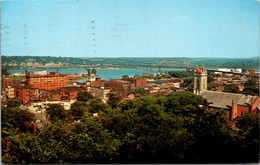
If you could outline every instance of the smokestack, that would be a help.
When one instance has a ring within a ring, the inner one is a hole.
[[[232,100],[232,104],[231,115],[231,120],[233,120],[236,116],[236,107],[235,102],[236,101]]]
[[[251,103],[249,111],[250,114],[253,110],[254,104],[254,98],[251,98]]]

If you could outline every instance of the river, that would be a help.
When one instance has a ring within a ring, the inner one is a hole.
[[[97,69],[96,68],[97,72],[96,74],[100,75],[101,79],[104,80],[117,79],[121,79],[123,75],[130,75],[128,76],[140,75],[143,73],[159,73],[158,70],[151,70],[133,69]],[[64,69],[60,68],[62,69],[47,69],[47,72],[59,72],[63,74],[72,73],[82,73],[87,71],[85,69],[81,69],[69,68]],[[161,73],[162,72],[169,71],[181,71],[186,70],[183,68],[165,68],[167,69],[162,69]],[[9,73],[15,73],[24,72],[26,71],[22,69],[20,70],[8,70]],[[32,72],[38,70],[44,70],[42,69],[27,69],[28,72]],[[79,80],[79,82],[83,82],[86,80]],[[259,72],[259,69],[255,69],[256,72]]]
[[[117,79],[121,79],[123,75],[130,75],[128,76],[140,75],[143,73],[159,73],[158,70],[151,70],[133,69],[96,69],[97,73],[96,74],[100,75],[101,79],[104,80]],[[87,71],[84,69],[47,69],[47,72],[59,72],[63,74],[72,73],[82,73]],[[169,71],[181,71],[186,69],[176,68],[168,68],[166,69],[162,69],[161,73],[162,72]],[[26,71],[22,69],[20,70],[8,70],[9,73],[15,73],[24,72]],[[28,72],[38,71],[44,69],[27,69]],[[82,82],[84,81],[86,80],[82,80]],[[80,79],[79,81],[81,81]]]

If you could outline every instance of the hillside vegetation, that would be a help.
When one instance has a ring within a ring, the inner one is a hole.
[[[204,65],[209,68],[259,68],[259,57],[249,58],[189,58],[183,58],[179,57],[171,58],[149,58],[151,57],[143,58],[121,58],[123,57],[117,58],[85,58],[63,57],[37,56],[1,56],[1,66],[10,69],[36,68],[51,68],[49,67],[58,68],[63,68],[74,67],[78,68],[91,67],[98,67],[105,68],[109,67],[128,68],[145,68],[149,69],[154,68],[178,68],[195,67],[199,65]]]
[[[231,127],[224,110],[207,111],[205,108],[208,104],[207,100],[191,93],[177,93],[166,96],[150,97],[144,97],[126,102],[121,102],[115,96],[111,97],[107,105],[87,95],[77,97],[77,101],[73,104],[70,111],[65,111],[63,107],[58,104],[50,106],[47,111],[51,123],[44,124],[44,129],[33,129],[33,116],[29,112],[20,110],[16,103],[8,104],[7,108],[2,108],[2,161],[6,164],[47,164],[108,163],[209,163],[248,163],[259,162],[259,115],[252,116],[248,114],[241,118],[235,127]],[[95,117],[91,114],[98,112],[98,116]]]

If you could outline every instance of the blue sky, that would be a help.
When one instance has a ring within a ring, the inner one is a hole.
[[[145,0],[105,0],[51,1],[1,1],[1,55],[8,55],[54,56],[71,57],[218,57],[241,58],[259,56],[259,2],[256,0]]]

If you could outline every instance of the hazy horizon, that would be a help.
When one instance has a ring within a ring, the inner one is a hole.
[[[99,56],[93,57],[82,57],[78,56],[78,57],[73,56],[75,57],[71,56],[67,56],[62,58],[222,58],[235,59],[251,58],[259,58],[259,56],[245,57],[206,57],[208,56],[202,57],[177,57],[179,56],[175,57],[168,57],[158,56],[154,57],[150,56],[150,57],[149,56],[145,57],[126,57],[128,56],[124,57],[123,56],[121,57],[97,57]],[[28,55],[0,55],[3,56],[24,56],[39,57],[63,57],[61,56],[52,56],[44,55],[46,56],[42,55],[38,56]]]
[[[223,0],[164,0],[160,1],[152,0],[117,0],[107,1],[103,0],[97,1],[41,1],[36,0],[32,1],[1,1],[1,54],[8,56],[44,56],[59,57],[98,58],[121,57],[131,58],[144,57],[173,58],[177,57],[190,58],[253,58],[259,56],[259,2],[256,0]]]

